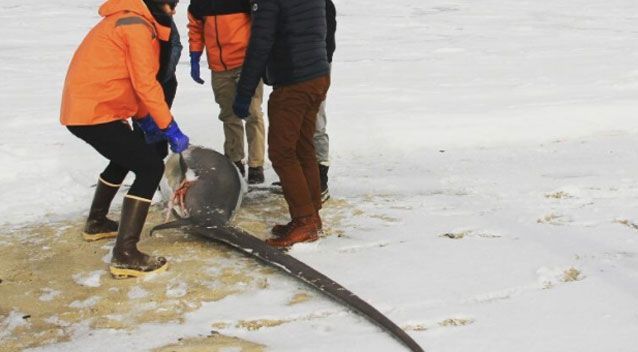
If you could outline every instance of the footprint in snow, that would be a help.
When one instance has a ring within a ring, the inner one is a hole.
[[[637,224],[634,222],[627,219],[618,219],[614,221],[614,222],[625,226],[631,228],[629,229],[637,230],[638,232],[638,224]]]
[[[489,239],[502,238],[503,236],[501,235],[490,233],[486,231],[465,230],[463,231],[450,232],[439,235],[439,237],[453,239],[457,240],[467,238],[484,238]]]

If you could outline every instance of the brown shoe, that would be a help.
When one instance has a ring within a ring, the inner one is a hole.
[[[291,221],[286,224],[275,224],[271,230],[271,234],[277,237],[282,237],[286,235],[290,232],[293,227],[293,221]],[[323,233],[322,232],[322,221],[318,213],[314,215],[313,214],[318,233],[319,234]]]
[[[286,224],[275,224],[271,230],[271,234],[278,237],[282,237],[286,235],[291,230],[293,226],[293,222],[291,221]]]
[[[312,242],[318,240],[318,232],[315,214],[310,216],[294,219],[291,223],[290,230],[283,236],[279,238],[271,239],[266,240],[266,243],[274,247],[282,248],[289,247],[296,243],[303,242]]]

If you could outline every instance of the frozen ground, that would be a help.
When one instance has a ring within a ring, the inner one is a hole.
[[[323,212],[330,230],[320,243],[295,247],[290,253],[358,293],[407,330],[427,351],[638,351],[638,158],[635,151],[638,143],[638,45],[638,4],[631,0],[539,1],[437,1],[403,0],[376,2],[335,0],[338,11],[338,38],[329,103],[329,128],[333,160],[330,186],[334,198]],[[0,45],[0,111],[3,127],[0,131],[1,253],[15,261],[0,260],[0,298],[9,292],[10,300],[0,300],[0,349],[16,346],[14,337],[59,325],[62,333],[33,340],[37,351],[148,350],[210,335],[211,330],[244,341],[242,345],[215,345],[219,339],[197,340],[191,346],[222,350],[319,351],[402,351],[402,347],[370,323],[275,272],[265,271],[235,255],[216,257],[218,249],[168,235],[186,253],[191,250],[212,268],[229,266],[251,279],[227,282],[214,270],[205,274],[237,291],[221,296],[205,296],[200,279],[189,270],[201,270],[172,250],[175,260],[170,273],[147,282],[132,282],[130,290],[99,273],[109,249],[107,242],[93,249],[90,263],[79,261],[60,270],[49,267],[37,241],[52,248],[58,238],[73,251],[72,234],[55,228],[62,224],[77,231],[90,199],[93,183],[104,162],[57,123],[60,92],[69,59],[87,30],[97,21],[98,1],[69,1],[3,0],[0,9],[4,38]],[[218,149],[222,146],[221,128],[210,89],[192,83],[188,76],[187,55],[183,55],[175,116],[194,142]],[[278,201],[256,197],[242,221],[261,237],[283,214],[258,206]],[[130,312],[122,324],[103,323],[109,309],[94,296],[123,300],[126,307],[141,307],[141,313]],[[51,271],[51,282],[66,282],[63,290],[15,273],[22,260],[37,278]],[[145,297],[152,297],[163,309],[178,301],[181,307],[167,315],[142,309]],[[28,313],[21,308],[30,294],[40,308]],[[185,41],[185,1],[179,8],[178,20]],[[45,316],[51,305],[65,309],[66,321],[58,313]],[[166,238],[147,244],[170,252]],[[304,299],[291,305],[301,292]]]

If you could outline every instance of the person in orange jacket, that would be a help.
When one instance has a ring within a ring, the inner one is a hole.
[[[178,153],[188,148],[189,140],[181,131],[173,118],[166,102],[162,88],[156,77],[159,68],[160,40],[167,41],[170,35],[170,20],[178,0],[106,0],[98,11],[103,18],[86,36],[75,53],[66,76],[62,98],[60,120],[70,132],[90,145],[110,162],[100,175],[84,231],[85,239],[90,240],[111,237],[116,230],[117,236],[110,265],[110,272],[115,278],[134,277],[166,270],[167,262],[165,258],[146,255],[138,250],[137,246],[153,195],[163,174],[164,162],[151,143],[166,139],[174,153]],[[119,224],[106,217],[112,200],[129,170],[135,173],[135,179],[123,202]],[[132,129],[128,122],[129,117],[145,132],[143,136]]]
[[[241,174],[245,176],[244,156],[244,133],[248,144],[248,184],[264,183],[265,129],[261,107],[263,94],[263,84],[258,86],[252,98],[248,117],[245,123],[233,113],[232,106],[235,96],[236,89],[250,36],[250,0],[191,0],[188,12],[189,45],[191,61],[191,76],[195,82],[203,84],[204,80],[200,78],[200,59],[204,50],[206,50],[215,99],[220,108],[219,119],[223,122],[225,139],[224,146],[224,154],[234,162]]]

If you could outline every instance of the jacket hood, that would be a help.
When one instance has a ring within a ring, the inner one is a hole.
[[[143,0],[106,0],[100,7],[98,12],[100,16],[107,17],[125,11],[132,12],[141,16],[154,25],[157,31],[159,39],[166,41],[168,40],[170,34],[171,28],[159,24],[154,18]]]

